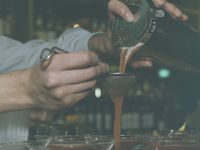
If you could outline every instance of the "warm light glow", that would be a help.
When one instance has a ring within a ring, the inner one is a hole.
[[[102,93],[100,88],[96,88],[95,91],[95,96],[98,98],[100,98]]]
[[[75,24],[74,23],[73,28],[79,28],[81,26],[79,24]]]

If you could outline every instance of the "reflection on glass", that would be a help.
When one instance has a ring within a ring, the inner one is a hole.
[[[63,136],[47,137],[45,138],[43,137],[35,141],[30,142],[28,147],[29,147],[30,150],[52,150],[110,150],[112,147],[114,143],[114,141],[112,137],[108,136],[92,136],[88,135],[90,136]]]

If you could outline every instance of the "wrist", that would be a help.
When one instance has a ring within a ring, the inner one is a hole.
[[[33,108],[33,102],[32,98],[28,95],[27,91],[28,87],[28,76],[29,72],[25,70],[21,70],[23,71],[19,71],[7,73],[0,75],[0,85],[1,83],[0,92],[0,112],[12,111],[19,110],[28,109]]]
[[[30,108],[34,108],[36,107],[35,100],[35,95],[33,91],[34,79],[32,78],[33,70],[31,69],[27,69],[29,70],[25,70],[24,73],[23,79],[21,80],[21,84],[23,88],[23,92],[25,97],[24,102],[24,106]]]

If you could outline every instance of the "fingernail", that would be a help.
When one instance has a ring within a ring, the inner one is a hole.
[[[189,17],[187,15],[183,14],[183,20],[186,21],[187,21]]]
[[[125,16],[127,21],[130,22],[134,21],[134,18],[132,14],[130,13],[126,13]]]
[[[138,47],[142,47],[144,44],[145,43],[141,42],[137,44]]]

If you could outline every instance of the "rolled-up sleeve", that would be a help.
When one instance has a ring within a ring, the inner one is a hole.
[[[40,54],[43,49],[46,48],[58,47],[63,49],[67,51],[87,51],[88,49],[88,41],[89,39],[93,34],[85,30],[80,28],[75,28],[77,29],[69,29],[63,32],[63,34],[53,41],[47,42],[40,40],[33,40],[26,43],[22,43],[18,41],[16,41],[12,39],[1,36],[0,39],[0,73],[2,73],[17,70],[29,68],[35,64],[39,63]]]

